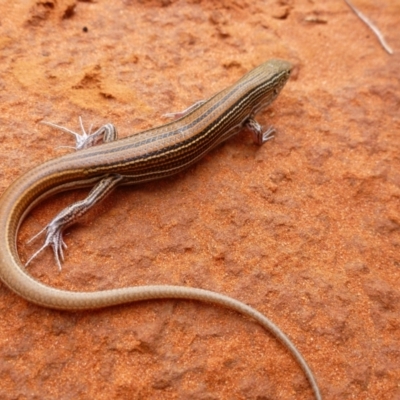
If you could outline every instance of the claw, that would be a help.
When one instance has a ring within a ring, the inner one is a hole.
[[[37,234],[28,241],[29,243],[35,239],[47,229],[46,238],[44,244],[31,256],[25,264],[26,268],[31,262],[34,259],[46,248],[50,246],[52,247],[54,256],[59,270],[60,272],[62,269],[62,262],[64,261],[64,257],[63,248],[66,250],[67,246],[63,239],[62,232],[63,227],[53,223],[50,223]]]
[[[106,143],[117,139],[117,133],[115,127],[111,124],[107,124],[101,127],[93,133],[92,132],[93,125],[91,124],[88,132],[85,130],[82,119],[83,118],[79,117],[79,121],[82,134],[80,134],[67,128],[50,122],[42,121],[41,123],[54,128],[60,130],[73,136],[75,140],[75,146],[58,146],[61,147],[72,148],[78,151],[79,150],[88,148],[98,143],[102,139]]]
[[[275,129],[272,125],[264,132],[263,133],[262,127],[257,121],[252,118],[250,118],[250,119],[246,121],[245,125],[251,132],[253,136],[253,139],[256,144],[261,145],[263,144],[274,137]]]
[[[66,133],[71,134],[75,139],[75,146],[59,146],[64,147],[73,148],[76,150],[80,150],[92,146],[96,140],[93,139],[91,132],[93,125],[90,125],[89,132],[86,132],[84,127],[83,122],[81,117],[79,117],[79,121],[82,133],[80,134],[67,128],[50,122],[42,121],[41,123],[59,130]]]

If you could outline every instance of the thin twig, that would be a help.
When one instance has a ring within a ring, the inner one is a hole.
[[[347,4],[362,21],[369,27],[376,36],[384,49],[390,54],[393,54],[393,51],[386,42],[382,34],[376,26],[364,15],[359,11],[347,0],[344,0]]]

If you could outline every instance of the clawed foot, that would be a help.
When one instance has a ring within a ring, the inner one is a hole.
[[[25,264],[25,268],[30,264],[32,260],[38,256],[44,249],[50,246],[52,247],[54,256],[59,270],[60,272],[62,268],[61,264],[64,260],[64,254],[63,250],[67,248],[67,246],[63,239],[62,233],[63,229],[62,224],[57,224],[57,220],[54,220],[50,223],[38,233],[27,242],[30,243],[46,231],[46,238],[44,243],[42,247],[33,254]]]
[[[267,141],[273,138],[274,137],[275,129],[272,125],[264,132],[263,133],[262,127],[258,122],[251,118],[246,122],[245,126],[252,132],[254,142],[259,145],[262,145]]]
[[[67,128],[50,122],[42,121],[41,123],[59,130],[72,135],[75,139],[75,146],[59,146],[62,147],[66,147],[73,148],[76,150],[80,150],[88,148],[93,146],[102,140],[105,142],[110,142],[116,140],[117,136],[117,132],[115,126],[109,123],[103,126],[98,129],[92,133],[91,132],[93,125],[90,125],[88,133],[85,129],[83,125],[82,119],[83,118],[79,117],[79,121],[82,133],[80,134],[71,130]]]

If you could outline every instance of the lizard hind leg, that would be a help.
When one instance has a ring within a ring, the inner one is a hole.
[[[123,178],[121,175],[113,175],[105,177],[95,185],[89,194],[85,199],[75,202],[56,215],[51,222],[47,225],[28,242],[30,242],[35,239],[44,232],[46,232],[46,236],[44,244],[33,254],[25,264],[25,267],[29,265],[33,259],[37,257],[45,248],[51,246],[59,270],[62,269],[61,265],[64,260],[64,251],[67,247],[63,239],[63,231],[69,226],[73,224],[96,204],[102,200],[111,193],[116,186],[120,183]]]

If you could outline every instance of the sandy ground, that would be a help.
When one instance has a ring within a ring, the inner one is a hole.
[[[277,0],[233,1],[123,1],[29,0],[0,3],[0,149],[1,153],[0,194],[22,173],[49,159],[71,152],[72,138],[38,122],[46,120],[79,130],[79,115],[87,126],[114,122],[121,138],[164,122],[163,113],[180,110],[223,89],[252,68],[270,58],[283,58],[295,64],[293,75],[277,101],[257,119],[265,125],[273,124],[277,131],[275,139],[258,148],[245,131],[213,151],[193,168],[166,180],[118,190],[65,235],[68,251],[61,273],[48,249],[28,269],[37,279],[54,286],[72,290],[94,290],[143,284],[177,284],[214,290],[242,300],[269,316],[296,344],[313,369],[325,399],[400,399],[400,182],[399,133],[400,1],[357,0],[356,4],[382,31],[395,54],[387,55],[369,29],[352,13],[343,1]],[[0,284],[0,398],[6,399],[312,399],[311,390],[299,367],[282,345],[254,322],[228,310],[202,303],[172,300],[143,302],[96,311],[60,312],[33,306]],[[75,191],[54,197],[37,207],[24,222],[17,242],[24,262],[41,244],[26,242],[66,205],[85,196],[86,191]]]

